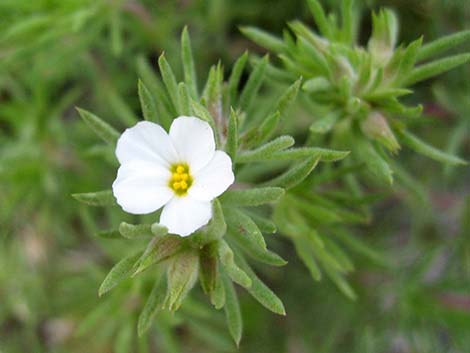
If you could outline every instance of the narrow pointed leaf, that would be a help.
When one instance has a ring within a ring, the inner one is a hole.
[[[144,119],[149,121],[156,122],[158,121],[158,115],[156,107],[155,101],[151,93],[145,85],[140,79],[138,82],[138,92],[142,111]]]
[[[220,199],[225,205],[244,206],[257,206],[276,201],[280,199],[284,194],[284,189],[277,187],[267,187],[263,188],[257,188],[242,190],[238,189],[226,191]]]
[[[319,157],[310,157],[310,158],[290,169],[281,175],[267,182],[267,184],[273,186],[278,186],[287,189],[289,189],[297,185],[303,181],[309,175],[319,162]]]
[[[225,295],[226,300],[224,308],[228,327],[231,335],[237,345],[238,346],[241,339],[243,328],[242,318],[238,298],[235,289],[229,278],[224,275],[223,280]]]
[[[155,235],[152,231],[152,225],[148,224],[141,224],[135,225],[124,222],[122,222],[119,227],[119,231],[122,236],[129,239],[132,239],[144,237],[152,237]],[[161,234],[162,236],[166,234]]]
[[[202,247],[199,251],[199,278],[201,286],[205,294],[210,296],[215,289],[217,275],[218,271],[217,252],[217,245],[214,241]]]
[[[320,31],[324,36],[329,38],[331,34],[331,29],[324,11],[323,8],[319,2],[320,1],[314,0],[307,0],[308,5],[313,16],[316,24],[320,30]]]
[[[188,92],[188,88],[185,83],[181,82],[178,85],[178,99],[180,106],[178,113],[185,116],[192,115],[193,115],[192,108],[192,104],[189,91]]]
[[[261,216],[254,213],[250,213],[249,215],[256,224],[262,233],[264,233],[271,234],[276,233],[277,229],[276,224],[269,219]]]
[[[226,144],[225,150],[232,160],[236,160],[236,157],[238,149],[238,117],[236,112],[232,109],[231,109],[228,126]]]
[[[240,98],[239,105],[243,111],[247,112],[250,108],[254,99],[255,99],[263,81],[266,69],[268,62],[268,56],[265,56],[255,67],[250,76],[246,84],[241,93]]]
[[[229,104],[235,106],[238,89],[239,82],[247,61],[248,57],[248,53],[246,51],[242,56],[238,58],[234,65],[230,76],[228,82],[228,92],[230,101]]]
[[[180,237],[176,236],[169,235],[163,237],[157,236],[153,238],[140,258],[136,264],[134,271],[131,276],[135,276],[145,270],[149,267],[156,264],[168,259],[173,256],[179,253],[182,249],[182,242]]]
[[[100,118],[93,114],[87,111],[80,108],[76,108],[81,117],[90,128],[101,138],[106,142],[112,145],[116,143],[120,135],[119,132],[110,125]]]
[[[254,150],[246,151],[238,154],[236,162],[241,163],[245,163],[256,162],[271,159],[274,153],[292,146],[295,142],[293,138],[289,136],[281,136],[265,144]]]
[[[218,254],[220,261],[224,267],[225,271],[230,277],[233,281],[242,286],[246,288],[251,287],[251,280],[245,272],[238,267],[234,260],[234,254],[232,250],[229,246],[223,239],[218,242]]]
[[[105,190],[103,191],[94,192],[86,193],[78,193],[72,194],[72,197],[81,202],[88,205],[93,206],[113,206],[117,205],[116,200],[111,190]]]
[[[418,53],[418,60],[424,60],[434,56],[438,55],[463,43],[470,41],[470,30],[465,30],[460,32],[454,33],[440,38],[424,45],[420,49]]]
[[[316,133],[320,134],[324,134],[330,131],[336,123],[340,117],[338,113],[337,112],[333,112],[315,121],[310,127],[310,131]]]
[[[156,281],[143,309],[139,316],[138,321],[137,329],[139,337],[142,337],[148,330],[151,326],[154,320],[156,315],[162,308],[166,293],[166,281],[161,278]]]
[[[163,81],[166,87],[175,111],[179,111],[178,87],[178,85],[175,76],[171,67],[165,57],[163,53],[159,58],[158,62]]]
[[[392,186],[393,182],[393,174],[392,170],[389,165],[375,149],[373,145],[368,141],[361,137],[354,140],[354,146],[356,150],[356,157],[366,165],[369,171],[381,181]]]
[[[195,66],[192,52],[190,38],[187,27],[185,26],[182,32],[181,39],[181,50],[182,60],[184,75],[184,79],[190,93],[191,97],[196,98],[198,94],[197,89],[197,82]]]
[[[265,241],[263,236],[258,228],[251,218],[242,212],[232,208],[226,210],[226,218],[229,230],[233,240],[248,254],[253,258],[261,262],[276,266],[284,266],[287,262],[275,253],[267,249]]]
[[[236,258],[241,268],[245,271],[252,281],[252,285],[247,290],[253,297],[265,307],[269,310],[277,314],[282,315],[286,314],[284,306],[282,302],[273,291],[262,282],[246,262],[241,256],[237,256]]]
[[[296,235],[292,237],[292,238],[297,254],[304,264],[308,269],[312,277],[315,281],[319,281],[322,277],[321,272],[316,262],[314,257],[314,253],[310,249],[310,244],[300,235]]]
[[[348,151],[341,151],[322,148],[314,147],[302,147],[298,148],[292,148],[277,152],[272,154],[270,160],[292,160],[310,158],[319,158],[323,162],[333,162],[341,160],[348,156],[350,152]]]
[[[105,278],[101,285],[99,289],[99,297],[106,293],[112,289],[121,282],[130,276],[132,272],[134,265],[141,255],[140,251],[139,253],[131,255],[123,259],[114,266]]]
[[[469,163],[458,157],[444,152],[428,144],[409,132],[402,130],[398,130],[398,132],[400,139],[403,143],[417,152],[439,162],[446,163],[453,165],[464,165]]]
[[[110,229],[112,230],[106,230],[100,231],[95,235],[98,237],[106,239],[117,239],[121,238],[122,239],[121,235],[119,231],[115,229]]]
[[[443,73],[466,63],[470,61],[470,54],[466,53],[467,54],[460,54],[445,58],[433,61],[429,63],[418,66],[414,69],[411,72],[403,84],[407,85],[412,85],[418,82],[425,80]]]
[[[199,270],[199,258],[197,252],[189,248],[187,251],[182,252],[173,258],[168,267],[167,272],[168,284],[164,307],[173,312],[178,309],[187,295],[194,285],[197,279]]]
[[[273,52],[282,52],[287,48],[283,41],[279,38],[274,36],[267,32],[257,28],[248,26],[240,27],[241,32],[247,37],[254,41],[254,42],[262,47],[267,49]]]

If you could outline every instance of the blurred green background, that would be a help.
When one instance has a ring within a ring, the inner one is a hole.
[[[132,288],[117,289],[110,299],[97,297],[98,286],[112,265],[128,250],[126,244],[97,238],[93,234],[120,221],[119,215],[110,210],[87,209],[70,198],[72,193],[104,189],[114,180],[116,169],[104,161],[115,162],[78,117],[76,105],[92,111],[121,130],[141,116],[136,86],[139,73],[156,69],[156,59],[163,50],[171,63],[179,61],[179,36],[183,27],[188,24],[198,71],[203,78],[211,65],[220,60],[228,71],[236,57],[247,49],[256,54],[265,52],[240,34],[239,25],[253,25],[280,35],[288,20],[299,19],[314,24],[303,0],[180,0],[176,1],[98,0],[0,0],[0,353],[31,352],[237,352],[227,332],[222,314],[213,310],[197,289],[179,314],[160,316],[148,338],[135,338],[135,321],[143,301]],[[314,283],[288,243],[273,236],[270,245],[290,261],[286,268],[256,268],[285,303],[288,317],[276,317],[241,293],[245,330],[239,352],[329,352],[348,353],[469,352],[470,344],[470,168],[452,169],[405,151],[398,158],[416,178],[412,187],[429,201],[422,205],[407,190],[396,186],[391,194],[375,204],[373,223],[356,231],[363,233],[367,242],[386,256],[393,266],[384,268],[357,257],[355,273],[349,278],[360,297],[354,302],[344,297],[328,280]],[[470,159],[470,69],[467,65],[418,87],[416,95],[425,106],[424,118],[416,122],[416,129],[434,145]],[[408,42],[423,34],[425,41],[470,27],[470,2],[466,0],[373,0],[362,2],[361,34],[367,39],[370,32],[370,11],[386,5],[396,10],[401,22],[401,41]],[[340,0],[323,0],[324,7],[335,10]],[[99,309],[107,315],[94,315]]]

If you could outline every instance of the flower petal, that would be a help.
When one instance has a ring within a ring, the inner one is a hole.
[[[232,162],[230,157],[223,151],[216,151],[211,161],[203,168],[198,172],[193,175],[193,183],[187,193],[196,199],[204,201],[209,201],[220,195],[234,182],[234,175],[232,169]]]
[[[191,173],[195,173],[208,164],[212,158],[215,151],[215,143],[213,130],[208,123],[198,118],[194,117],[181,116],[174,120],[170,128],[169,135],[176,150],[181,160],[179,161],[188,163],[190,168]]]
[[[197,200],[188,195],[181,197],[174,197],[163,209],[160,219],[160,223],[168,228],[169,233],[176,234],[184,237],[189,235],[208,223],[212,216],[212,206],[210,202]]]
[[[152,162],[162,165],[167,166],[177,161],[177,155],[170,138],[164,129],[160,125],[146,121],[141,121],[131,128],[126,129],[117,142],[116,153],[118,161],[122,164],[135,160],[140,160]]]
[[[147,214],[156,211],[164,205],[173,197],[174,193],[168,186],[171,175],[170,171],[164,167],[154,163],[142,161],[133,161],[122,165],[118,170],[117,177],[112,186],[114,195],[118,203],[124,211],[134,214]]]

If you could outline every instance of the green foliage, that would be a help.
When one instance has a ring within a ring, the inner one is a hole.
[[[288,24],[295,38],[295,42],[289,32],[281,39],[259,29],[244,26],[241,31],[253,41],[277,54],[285,71],[296,76],[303,76],[305,81],[301,89],[307,103],[305,109],[317,118],[310,127],[311,134],[332,134],[337,148],[345,148],[353,152],[352,157],[364,162],[367,168],[380,180],[392,181],[390,168],[387,161],[378,154],[369,140],[374,139],[395,154],[399,148],[399,142],[407,143],[411,140],[405,137],[406,120],[397,128],[394,119],[405,116],[420,116],[421,106],[409,107],[400,102],[401,97],[414,93],[407,87],[436,76],[469,62],[469,54],[457,54],[423,63],[420,60],[428,60],[465,42],[470,38],[467,31],[456,33],[422,46],[422,37],[406,45],[397,46],[398,34],[398,19],[393,11],[386,9],[372,14],[372,33],[366,48],[361,46],[353,39],[358,38],[357,28],[352,21],[355,15],[353,1],[345,1],[341,9],[341,23],[338,22],[335,14],[327,15],[319,1],[309,0],[308,5],[319,31],[319,35],[297,20]],[[359,124],[364,133],[351,135],[344,143],[344,129],[355,129]],[[379,127],[374,126],[378,123],[370,118],[378,114],[383,117]],[[323,117],[319,108],[323,106],[330,112]],[[429,156],[423,148],[416,148],[417,152]],[[395,136],[396,130],[400,130],[398,142]]]

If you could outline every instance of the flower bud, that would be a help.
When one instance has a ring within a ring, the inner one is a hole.
[[[373,15],[373,28],[371,37],[368,44],[368,48],[376,64],[383,66],[387,63],[392,56],[396,44],[398,33],[398,22],[395,14],[392,10],[385,9],[376,14]]]
[[[379,142],[392,152],[394,153],[398,151],[400,147],[385,117],[381,113],[377,112],[371,112],[365,120],[361,124],[361,128],[363,132],[366,136]]]

